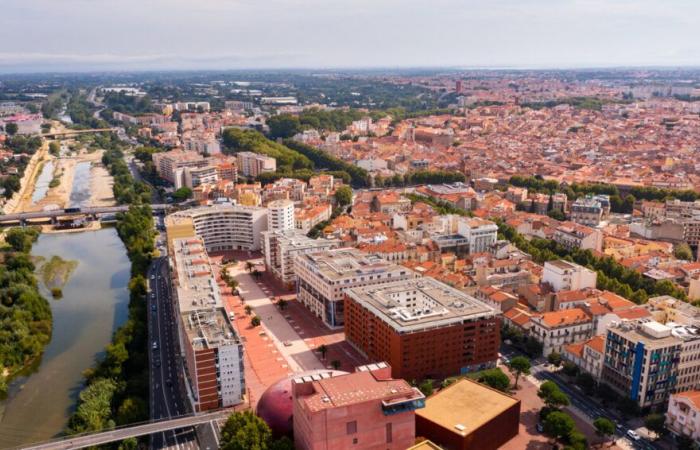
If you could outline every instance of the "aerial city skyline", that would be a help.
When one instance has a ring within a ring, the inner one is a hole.
[[[0,449],[38,450],[97,448],[120,450],[399,450],[700,449],[700,28],[696,25],[700,4],[686,0],[436,1],[204,0],[200,1],[12,0],[3,3],[0,15],[0,246]]]

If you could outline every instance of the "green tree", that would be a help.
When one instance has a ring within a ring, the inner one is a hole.
[[[489,369],[482,372],[477,381],[478,381],[503,392],[508,392],[510,385],[510,381],[507,375],[499,368],[492,368],[494,369]]]
[[[260,418],[250,411],[233,413],[227,420],[221,430],[220,450],[269,450],[272,439],[272,432],[266,423]]]
[[[562,360],[561,356],[558,352],[552,351],[548,356],[548,361],[549,363],[558,367],[561,365]]]
[[[53,141],[49,143],[49,152],[54,156],[59,156],[60,152],[60,145],[57,141]]]
[[[591,395],[595,392],[596,382],[595,378],[590,374],[586,372],[582,372],[577,375],[576,379],[576,383],[587,395]]]
[[[658,413],[653,413],[646,416],[644,420],[645,426],[651,431],[657,434],[657,436],[663,434],[665,431],[665,415]]]
[[[605,439],[609,438],[610,436],[614,435],[615,431],[615,427],[614,423],[610,420],[604,417],[600,417],[594,420],[593,425],[596,431],[596,434]]]
[[[148,415],[148,407],[145,401],[140,398],[134,396],[125,398],[117,410],[116,421],[118,425],[123,425],[138,422],[144,417]]]
[[[523,374],[528,375],[530,372],[531,364],[529,359],[523,356],[516,356],[510,361],[509,368],[511,372],[515,374],[514,389],[517,389],[519,377]]]
[[[33,244],[38,239],[39,233],[35,228],[20,228],[12,228],[7,231],[5,235],[5,241],[11,246],[14,251],[26,253],[30,252]]]
[[[12,122],[10,123],[6,123],[5,126],[5,131],[8,135],[13,136],[18,132],[18,126],[16,123]]]
[[[244,310],[246,315],[251,315],[252,311],[252,307],[249,305],[245,305]]]
[[[260,325],[261,323],[261,319],[260,317],[256,315],[251,318],[251,322],[250,322],[252,327],[256,327]]]
[[[193,194],[193,190],[187,187],[182,187],[178,189],[172,194],[174,200],[177,202],[181,202],[191,198]]]
[[[318,347],[318,350],[321,355],[321,358],[324,359],[326,358],[326,355],[328,351],[328,347],[324,344],[323,344]]]
[[[562,439],[568,437],[575,428],[575,421],[567,414],[560,411],[553,411],[546,416],[543,423],[545,433],[550,436],[557,439]]]
[[[687,436],[683,435],[677,435],[675,438],[676,449],[681,450],[698,450],[699,448],[695,441],[691,438]]]
[[[431,395],[432,395],[434,389],[433,384],[433,380],[430,379],[426,379],[421,382],[418,387],[421,392],[427,397]]]
[[[574,363],[569,361],[565,361],[563,365],[563,369],[562,369],[565,374],[569,376],[576,376],[579,372],[579,368]]]
[[[677,259],[686,260],[692,260],[693,256],[692,251],[690,247],[687,243],[679,243],[674,246],[674,255]]]
[[[352,189],[348,186],[340,186],[336,191],[334,195],[336,201],[339,206],[346,206],[351,204],[352,200]]]
[[[576,429],[575,429],[570,432],[566,438],[569,445],[565,448],[568,450],[585,450],[588,448],[588,444],[585,435]]]
[[[281,114],[270,117],[267,122],[267,124],[270,130],[270,136],[272,139],[283,138],[289,138],[301,131],[301,124],[298,117],[288,114]]]
[[[15,175],[10,176],[6,177],[0,181],[0,184],[5,191],[5,196],[8,197],[15,192],[19,191],[21,187],[21,182],[19,177]]]
[[[559,388],[553,381],[545,381],[540,387],[537,394],[549,408],[558,408],[569,405],[569,399]]]

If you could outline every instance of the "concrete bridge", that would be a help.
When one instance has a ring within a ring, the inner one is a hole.
[[[92,217],[94,219],[101,215],[114,214],[127,211],[130,207],[127,205],[120,205],[122,206],[102,207],[74,208],[58,209],[46,211],[26,212],[0,215],[0,225],[17,224],[15,223],[25,224],[28,220],[49,219],[53,222],[58,217],[80,216],[80,215]],[[160,213],[165,211],[170,206],[166,204],[155,204],[150,206],[154,213]]]
[[[212,421],[225,419],[237,409],[226,409],[208,413],[202,413],[163,420],[131,425],[106,431],[69,436],[50,440],[45,442],[27,445],[17,448],[25,450],[68,450],[95,446],[156,433],[208,423]],[[237,407],[242,410],[245,407]]]
[[[72,130],[68,129],[63,131],[52,133],[46,133],[41,135],[42,137],[51,138],[59,138],[63,137],[74,136],[82,134],[86,134],[100,132],[117,132],[119,128],[99,128],[95,129],[80,129]]]

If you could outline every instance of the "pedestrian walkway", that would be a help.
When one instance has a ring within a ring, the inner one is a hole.
[[[293,372],[298,372],[310,370],[324,369],[324,366],[304,340],[285,319],[271,299],[256,282],[251,274],[247,273],[242,264],[237,264],[230,271],[231,275],[239,282],[239,292],[245,303],[253,308],[254,314],[260,317],[262,322],[262,327],[285,359]]]

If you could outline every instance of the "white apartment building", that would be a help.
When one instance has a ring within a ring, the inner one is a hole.
[[[217,167],[210,165],[200,167],[186,167],[182,169],[178,169],[178,172],[182,170],[182,176],[178,175],[176,178],[175,188],[179,188],[178,183],[179,180],[183,180],[186,187],[192,189],[203,184],[214,184],[219,180]]]
[[[337,240],[319,239],[314,239],[307,237],[305,233],[299,230],[293,229],[288,229],[284,230],[268,231],[262,233],[263,251],[265,259],[266,269],[278,280],[286,286],[293,286],[297,278],[294,269],[294,260],[298,255],[312,253],[316,253],[340,247],[341,241]]]
[[[666,426],[673,434],[685,436],[700,444],[700,391],[696,390],[687,391],[671,394],[666,414]]]
[[[175,219],[186,218],[190,219],[196,234],[202,238],[208,251],[239,250],[257,251],[261,249],[261,233],[267,230],[267,208],[226,204],[195,208],[171,214],[171,221]]]
[[[539,316],[532,317],[531,321],[532,325],[530,331],[531,335],[543,345],[543,355],[547,356],[553,352],[562,353],[565,346],[591,337],[593,327],[592,318],[583,310],[579,308],[573,308],[559,311],[547,312]]]
[[[492,221],[476,218],[460,218],[457,228],[458,233],[466,238],[469,244],[469,254],[484,252],[488,251],[489,247],[496,242],[497,238],[498,226]]]
[[[295,211],[294,202],[290,200],[276,200],[271,202],[267,205],[268,213],[268,225],[267,227],[268,231],[274,231],[291,230],[295,228]]]
[[[610,200],[608,195],[603,195],[589,196],[584,198],[580,198],[573,202],[570,209],[571,221],[583,225],[595,227],[599,225],[601,221],[609,215],[610,209]]]
[[[377,285],[390,282],[405,280],[418,277],[414,272],[402,266],[390,263],[375,254],[365,254],[355,249],[344,248],[315,253],[303,254],[296,257],[294,265],[298,280],[297,287],[297,298],[330,328],[338,328],[344,325],[344,294],[346,289],[354,287]]]
[[[248,177],[256,177],[262,173],[272,172],[276,171],[276,159],[251,152],[237,152],[238,173]]]
[[[162,178],[176,185],[180,182],[180,187],[184,184],[183,180],[178,178],[183,174],[177,169],[183,169],[186,167],[202,167],[208,164],[202,155],[195,152],[189,152],[177,149],[167,152],[153,153],[152,158],[158,175]]]
[[[543,271],[542,282],[548,283],[553,287],[554,291],[569,290],[579,290],[587,288],[596,288],[597,273],[580,265],[563,260],[556,260],[545,262]]]
[[[603,241],[603,234],[599,229],[595,229],[582,225],[570,222],[557,227],[553,236],[553,240],[570,250],[577,249],[588,249],[598,251],[602,251]]]
[[[242,403],[245,392],[244,361],[244,349],[237,332],[223,306],[218,286],[202,239],[192,235],[190,227],[190,236],[172,239],[172,251],[171,255],[173,292],[178,311],[175,318],[182,355],[185,366],[186,380],[191,388],[188,390],[194,410],[198,412],[233,406]]]
[[[597,335],[585,341],[570,344],[564,347],[562,354],[562,358],[577,365],[580,370],[593,376],[596,380],[600,379],[603,365],[605,348],[605,335]]]

